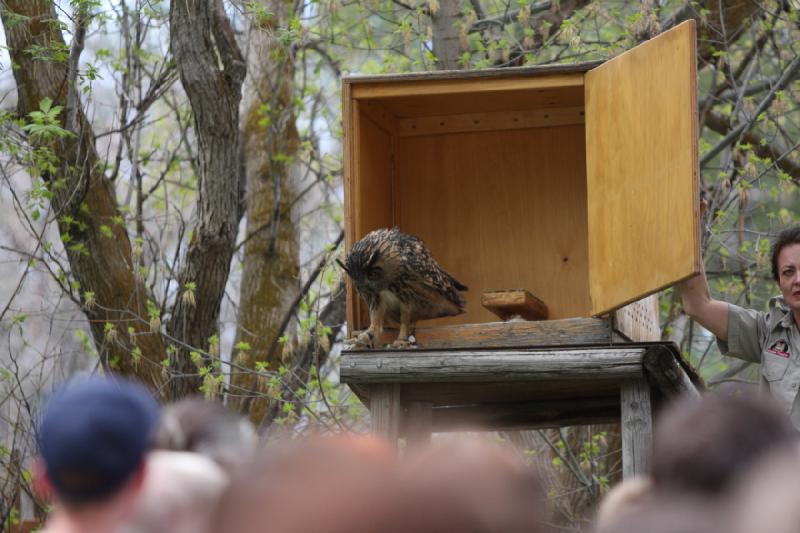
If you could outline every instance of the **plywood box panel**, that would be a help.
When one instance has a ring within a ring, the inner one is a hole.
[[[475,101],[476,97],[487,96],[484,101],[514,94],[524,98],[543,93],[549,94],[554,98],[559,98],[565,88],[580,88],[584,85],[582,73],[552,74],[547,76],[521,77],[500,77],[477,79],[461,78],[437,79],[433,76],[428,79],[410,81],[394,82],[390,80],[381,84],[360,84],[354,87],[352,95],[354,99],[384,99],[382,100],[409,98],[411,100],[399,100],[400,103],[416,102],[429,110],[428,103],[438,103],[457,100],[462,95]],[[412,109],[417,106],[409,105]]]
[[[589,215],[590,269],[593,314],[600,314],[656,291],[699,270],[698,191],[695,42],[693,24],[682,25],[611,60],[586,74],[586,121]]]
[[[551,319],[587,316],[589,305],[587,266],[585,164],[581,150],[572,151],[574,146],[582,146],[584,133],[581,125],[540,129],[516,130],[403,138],[398,139],[396,186],[397,223],[401,229],[421,237],[443,267],[468,286],[466,314],[437,321],[443,323],[491,322],[495,317],[480,305],[480,294],[484,291],[515,287],[526,288],[541,298],[549,308]]]
[[[354,141],[359,148],[352,153],[353,163],[348,187],[351,192],[347,200],[346,211],[346,222],[348,226],[346,233],[346,245],[348,249],[359,238],[373,229],[393,226],[393,171],[392,167],[394,138],[374,119],[374,109],[360,110],[360,102],[355,102],[354,131]],[[355,295],[352,286],[348,292],[348,322],[361,324],[368,321],[368,312]]]
[[[396,134],[400,136],[431,135],[480,131],[493,131],[511,129],[525,129],[580,124],[584,124],[584,107],[571,107],[547,108],[532,110],[520,110],[427,116],[401,119],[394,123]],[[382,115],[388,114],[387,110]]]
[[[362,235],[374,229],[392,225],[393,201],[393,137],[389,135],[367,114],[359,114],[358,135],[360,148],[356,158],[357,165],[355,172],[357,181],[353,184],[356,192],[355,201],[359,208],[355,210],[355,229],[358,234]]]
[[[554,88],[536,88],[532,82],[527,83],[533,87],[522,90],[508,90],[496,92],[445,94],[439,94],[428,96],[413,93],[409,95],[397,96],[392,98],[368,100],[378,102],[399,119],[418,118],[436,115],[454,115],[468,113],[481,113],[554,108],[583,106],[583,75],[573,77],[573,84]]]

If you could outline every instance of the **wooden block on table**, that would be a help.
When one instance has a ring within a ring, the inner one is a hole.
[[[548,310],[546,305],[538,298],[525,289],[514,289],[512,290],[486,291],[482,294],[481,301],[482,306],[496,315],[502,320],[507,320],[515,316],[518,316],[526,320],[546,320],[548,316]]]

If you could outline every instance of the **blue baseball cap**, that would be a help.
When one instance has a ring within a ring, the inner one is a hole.
[[[50,482],[59,498],[67,503],[80,503],[99,500],[114,493],[141,465],[150,445],[159,416],[160,406],[143,385],[116,376],[94,377],[71,381],[54,393],[43,410],[38,435],[39,450]]]

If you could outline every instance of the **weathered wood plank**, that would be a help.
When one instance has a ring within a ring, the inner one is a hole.
[[[430,349],[455,348],[488,348],[601,344],[613,342],[610,320],[595,318],[575,318],[532,322],[496,322],[452,325],[415,329],[416,344],[421,348]],[[386,346],[397,338],[397,330],[386,329],[379,345]],[[352,336],[357,336],[358,330]]]
[[[619,389],[623,380],[619,379],[613,380],[562,380],[550,381],[521,381],[457,383],[404,383],[402,389],[402,402],[421,401],[430,401],[435,406],[470,405],[480,403],[524,403],[546,401],[588,399],[619,394]]]
[[[422,448],[430,443],[432,430],[432,403],[415,401],[407,404],[405,431],[406,440],[408,449],[411,450]]]
[[[526,67],[504,68],[495,68],[466,71],[462,70],[454,71],[441,71],[419,72],[384,75],[366,75],[354,74],[342,76],[342,80],[344,84],[356,83],[380,83],[390,81],[399,81],[449,79],[480,79],[504,77],[524,77],[540,75],[548,75],[560,73],[583,73],[600,65],[604,61],[591,61],[579,63],[544,65]]]
[[[384,437],[395,447],[399,434],[401,414],[400,387],[398,384],[378,384],[370,387],[370,398],[371,429],[374,434]]]
[[[618,422],[620,418],[620,399],[619,395],[607,397],[597,397],[589,399],[516,403],[503,403],[453,406],[433,408],[433,431],[438,432],[472,430],[492,430],[537,429],[566,426]]]
[[[493,381],[530,381],[582,379],[586,380],[603,379],[638,378],[642,376],[641,356],[646,349],[642,347],[604,347],[575,350],[509,349],[501,351],[481,350],[451,350],[444,352],[417,349],[389,351],[364,351],[343,353],[340,370],[341,380],[346,383],[462,382]]]
[[[628,478],[648,473],[652,439],[652,412],[649,385],[645,379],[632,379],[623,383],[620,396],[621,406],[621,423],[623,466],[623,478]]]
[[[675,358],[675,354],[664,346],[654,346],[646,351],[642,361],[648,377],[665,394],[670,397],[685,396],[700,399],[700,393],[684,370]]]

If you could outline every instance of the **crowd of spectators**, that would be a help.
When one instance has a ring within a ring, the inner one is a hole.
[[[486,438],[435,439],[430,446],[417,452],[398,455],[393,447],[377,437],[358,435],[317,436],[260,446],[251,425],[219,404],[187,399],[161,408],[146,388],[117,376],[84,378],[67,384],[50,397],[41,414],[38,435],[40,457],[34,470],[37,490],[54,504],[44,526],[44,533],[101,532],[138,533],[392,533],[409,532],[542,533],[555,530],[542,480],[516,449]],[[598,533],[658,532],[683,533],[787,533],[800,530],[800,455],[795,434],[784,413],[762,398],[710,395],[699,401],[676,402],[659,414],[655,431],[650,476],[621,481],[605,495],[588,530]]]

